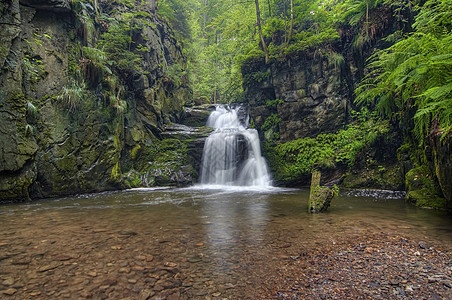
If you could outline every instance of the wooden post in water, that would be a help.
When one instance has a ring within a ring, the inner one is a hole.
[[[320,186],[321,172],[315,169],[312,173],[309,201],[309,212],[312,213],[325,212],[330,205],[332,199],[336,196],[337,192],[337,186],[333,189],[328,187],[324,187]]]

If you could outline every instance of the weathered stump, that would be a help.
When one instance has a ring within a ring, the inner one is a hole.
[[[309,204],[309,212],[314,213],[325,212],[330,205],[332,199],[336,196],[338,191],[336,185],[334,188],[324,187],[320,186],[320,182],[321,174],[318,170],[313,171],[312,175],[310,191]]]

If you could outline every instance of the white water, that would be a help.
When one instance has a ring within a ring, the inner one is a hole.
[[[204,147],[202,160],[200,181],[203,186],[236,186],[259,187],[267,187],[271,186],[271,179],[265,159],[261,155],[260,143],[257,131],[254,129],[245,128],[249,125],[241,123],[238,115],[239,107],[232,109],[221,106],[217,106],[216,110],[210,114],[207,125],[216,129],[207,139]],[[248,118],[243,122],[248,124]]]

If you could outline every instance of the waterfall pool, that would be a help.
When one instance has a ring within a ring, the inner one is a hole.
[[[416,208],[406,203],[401,194],[390,192],[362,191],[342,191],[338,199],[334,199],[328,213],[312,215],[307,212],[308,190],[296,189],[231,187],[224,189],[195,187],[183,189],[141,189],[85,195],[20,204],[0,205],[0,292],[18,299],[30,298],[53,299],[69,298],[152,299],[265,299],[272,296],[283,298],[285,294],[277,292],[277,283],[286,280],[293,272],[305,270],[303,263],[317,260],[318,253],[327,249],[346,255],[377,237],[382,246],[380,250],[369,246],[357,254],[364,255],[385,249],[385,243],[401,243],[406,239],[415,244],[421,242],[447,253],[452,250],[452,219],[446,213]],[[410,250],[402,245],[401,253]],[[308,289],[305,284],[298,289]]]

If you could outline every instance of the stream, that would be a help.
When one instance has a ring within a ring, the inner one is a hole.
[[[308,190],[298,189],[229,187],[225,189],[205,189],[193,187],[182,189],[138,189],[87,195],[19,204],[0,205],[0,291],[16,299],[35,298],[112,298],[116,299],[128,296],[132,299],[219,299],[258,298],[262,271],[272,273],[281,260],[297,256],[323,247],[370,234],[386,233],[407,236],[416,242],[423,241],[448,251],[452,251],[452,219],[446,213],[416,208],[406,203],[402,194],[379,191],[342,191],[339,197],[333,200],[328,213],[312,215],[307,212]]]

